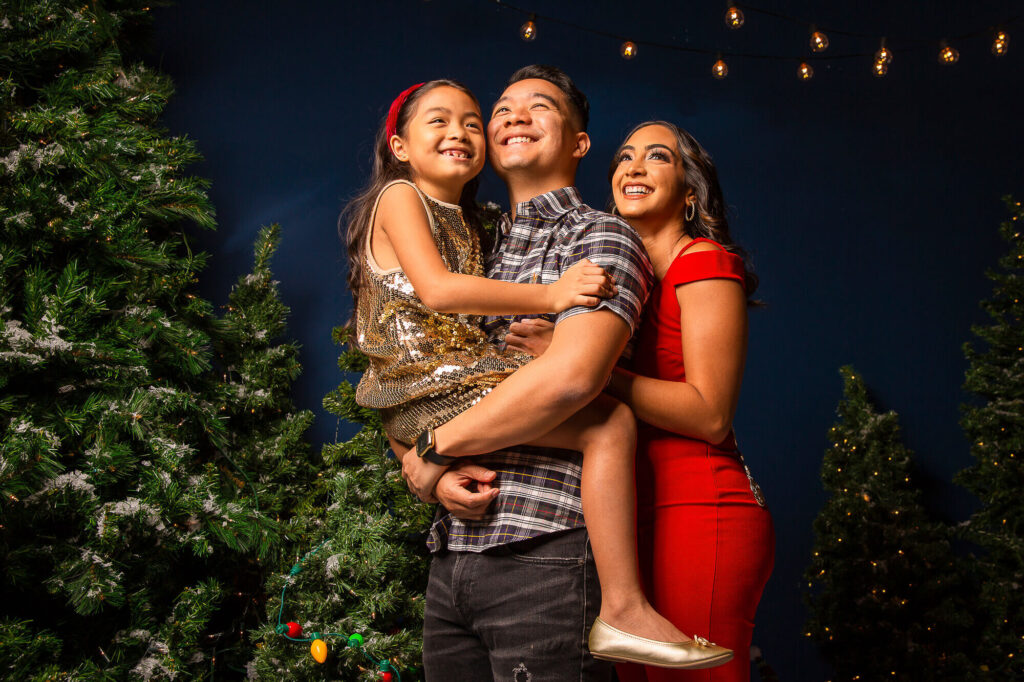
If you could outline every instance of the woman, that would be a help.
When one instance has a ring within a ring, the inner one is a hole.
[[[749,662],[743,654],[749,649],[757,604],[773,565],[774,535],[771,518],[756,483],[749,478],[731,430],[743,370],[747,333],[746,310],[758,280],[744,269],[742,256],[729,235],[722,194],[711,158],[690,135],[673,124],[657,121],[642,124],[631,132],[611,163],[610,174],[615,210],[640,233],[651,259],[658,282],[648,301],[634,352],[633,371],[615,370],[608,391],[632,407],[641,425],[637,462],[638,546],[644,585],[652,605],[684,632],[701,634],[739,654],[727,664],[707,670],[676,671],[630,665],[619,668],[621,682],[655,682],[684,680],[749,681]],[[542,350],[544,323],[515,324],[508,342],[532,353]]]

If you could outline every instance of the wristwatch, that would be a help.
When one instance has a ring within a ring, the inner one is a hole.
[[[429,427],[416,438],[415,449],[416,455],[421,458],[438,465],[447,466],[455,462],[459,458],[439,454],[436,450],[435,436],[433,427]]]

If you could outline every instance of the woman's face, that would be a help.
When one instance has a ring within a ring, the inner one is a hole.
[[[611,182],[614,202],[619,213],[628,221],[636,224],[661,225],[670,221],[681,221],[686,202],[693,199],[691,190],[686,186],[684,169],[677,150],[675,135],[662,125],[650,125],[638,130],[626,140],[618,152]]]

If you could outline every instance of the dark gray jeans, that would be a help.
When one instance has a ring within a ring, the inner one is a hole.
[[[612,665],[592,658],[585,645],[590,627],[600,608],[600,590],[586,529],[576,529],[481,552],[440,552],[432,560],[426,597],[423,663],[428,682],[605,682],[613,679]]]

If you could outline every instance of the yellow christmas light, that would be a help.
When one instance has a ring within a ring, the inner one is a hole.
[[[814,70],[812,66],[805,62],[802,62],[798,68],[798,78],[803,81],[810,80],[814,74]]]
[[[938,61],[943,64],[951,65],[957,62],[959,58],[959,52],[954,48],[948,45],[943,41],[941,48],[938,55]]]
[[[995,33],[991,50],[993,55],[1000,57],[1005,55],[1008,49],[1009,37],[1005,31],[999,30]]]
[[[893,58],[892,52],[886,45],[886,39],[882,38],[879,50],[877,50],[874,56],[876,62],[883,62],[887,64],[891,63]]]
[[[876,61],[873,65],[873,72],[876,77],[883,77],[887,74],[888,68],[888,63],[881,61]]]
[[[712,75],[717,79],[724,79],[728,74],[728,65],[720,58],[712,65]]]
[[[814,52],[822,52],[829,47],[829,38],[822,32],[817,30],[812,27],[812,31],[809,42],[811,47]]]
[[[519,32],[521,39],[528,42],[533,41],[536,37],[536,29],[535,16],[531,15],[531,18],[520,27]]]
[[[620,52],[621,56],[626,59],[632,59],[636,56],[637,52],[637,48],[636,44],[631,41],[626,41],[621,45]]]
[[[726,11],[724,19],[726,26],[732,29],[738,29],[744,24],[745,18],[743,13],[739,8],[732,4]]]

